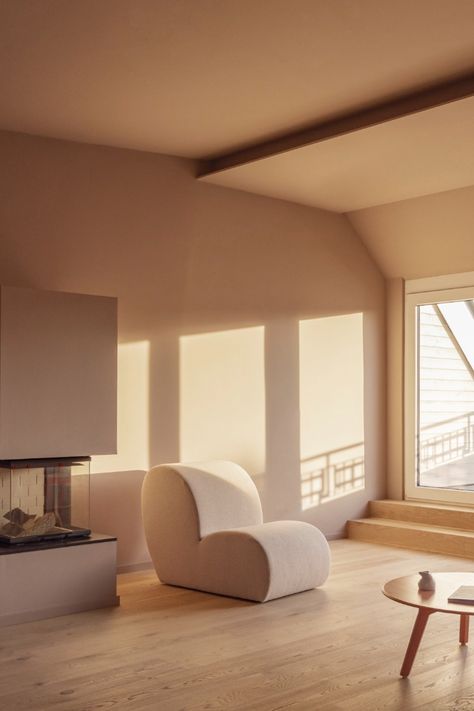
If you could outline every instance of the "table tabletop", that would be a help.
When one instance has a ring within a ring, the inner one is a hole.
[[[474,615],[474,604],[449,603],[447,598],[463,585],[474,586],[474,573],[462,572],[449,572],[445,573],[431,573],[436,583],[436,591],[418,591],[419,574],[415,574],[390,580],[384,586],[382,591],[385,596],[399,603],[418,608],[425,608],[432,611],[469,615]]]

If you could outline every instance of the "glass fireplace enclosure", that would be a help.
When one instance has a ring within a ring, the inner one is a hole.
[[[90,457],[0,461],[0,544],[23,544],[69,537],[84,537],[90,535],[89,523]]]

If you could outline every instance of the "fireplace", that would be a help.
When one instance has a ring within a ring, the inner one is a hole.
[[[116,592],[116,538],[91,531],[89,525],[90,456],[116,453],[117,423],[117,299],[108,297],[45,291],[0,285],[0,626],[118,604]]]
[[[40,459],[0,460],[0,543],[18,545],[58,539],[85,537],[90,536],[89,520],[90,456]]]

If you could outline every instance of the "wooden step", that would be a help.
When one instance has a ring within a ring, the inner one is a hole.
[[[406,521],[399,521],[386,518],[368,518],[348,521],[348,535],[350,539],[416,550],[470,558],[474,558],[474,532],[456,528],[431,525]]]
[[[474,508],[407,501],[381,500],[369,502],[369,511],[370,517],[412,522],[417,523],[465,530],[474,532]]]

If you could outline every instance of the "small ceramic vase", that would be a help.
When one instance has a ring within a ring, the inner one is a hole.
[[[436,586],[435,585],[435,581],[433,577],[429,571],[422,571],[418,573],[421,577],[418,583],[418,587],[420,591],[434,591]]]

